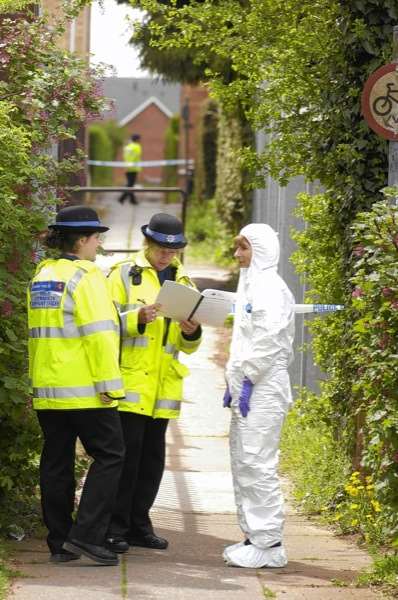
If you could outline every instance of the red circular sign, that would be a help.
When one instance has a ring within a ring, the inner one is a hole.
[[[370,128],[383,137],[390,140],[398,141],[398,63],[390,63],[380,68],[373,73],[366,82],[362,94],[361,103],[362,113]]]

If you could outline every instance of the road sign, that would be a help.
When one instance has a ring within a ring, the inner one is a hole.
[[[377,134],[389,140],[398,141],[398,63],[394,62],[383,66],[374,72],[366,82],[363,90],[361,102],[362,106],[362,113],[370,128],[374,130]]]

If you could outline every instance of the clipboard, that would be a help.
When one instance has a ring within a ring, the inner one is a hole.
[[[233,312],[233,308],[234,300],[236,295],[231,292],[226,292],[219,290],[207,289],[202,292],[200,292],[194,288],[179,284],[173,281],[167,280],[163,283],[155,302],[160,304],[159,314],[177,321],[188,320],[193,319],[204,325],[209,325],[217,327],[223,326],[225,321],[229,314]]]

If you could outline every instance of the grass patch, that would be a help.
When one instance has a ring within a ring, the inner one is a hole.
[[[379,556],[374,557],[374,562],[371,568],[363,572],[358,578],[357,582],[359,586],[363,585],[364,586],[377,585],[386,587],[389,591],[394,592],[394,597],[398,597],[398,554],[391,554],[393,555]]]
[[[298,400],[286,420],[282,436],[281,447],[281,470],[288,475],[294,486],[293,494],[303,510],[308,514],[321,514],[334,503],[337,493],[343,488],[349,469],[349,464],[347,458],[342,451],[341,446],[332,436],[331,430],[318,419],[316,423],[312,422],[312,417],[306,413],[306,401]]]
[[[19,574],[19,573],[11,570],[7,564],[6,560],[9,556],[9,551],[7,548],[6,542],[0,538],[0,600],[6,600],[7,594],[10,584],[11,579]]]
[[[274,592],[269,588],[265,586],[263,586],[263,597],[267,599],[276,598],[276,593]]]
[[[339,534],[355,535],[357,542],[367,548],[374,561],[373,566],[362,573],[355,582],[357,586],[379,586],[398,599],[398,541],[392,541],[388,517],[376,497],[371,476],[362,476],[357,472],[353,472],[350,462],[344,451],[346,444],[335,439],[333,430],[321,417],[328,413],[327,405],[322,405],[323,400],[308,392],[298,399],[286,419],[281,442],[281,469],[293,484],[292,494],[302,511],[308,515],[316,515],[321,522],[333,525]],[[336,578],[331,582],[337,587],[345,587],[347,583]]]

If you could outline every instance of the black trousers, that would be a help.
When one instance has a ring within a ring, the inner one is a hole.
[[[119,416],[116,408],[65,410],[38,410],[37,415],[44,437],[44,442],[40,464],[40,477],[41,499],[44,522],[49,531],[47,541],[51,553],[57,553],[61,551],[64,541],[69,537],[93,544],[103,545],[109,525],[124,458],[124,445]],[[74,523],[72,516],[74,509],[76,481],[74,471],[76,441],[78,436],[85,450],[93,459],[86,477]]]
[[[127,181],[126,183],[127,187],[134,187],[137,177],[137,172],[127,172],[125,173]],[[119,200],[122,204],[126,198],[130,198],[130,203],[135,204],[136,202],[135,194],[132,192],[123,192],[119,199]]]
[[[110,537],[120,537],[127,539],[143,536],[148,533],[153,533],[153,528],[149,512],[157,496],[165,465],[165,437],[169,419],[154,419],[148,416],[127,412],[119,411],[126,449],[125,462],[120,480],[118,493],[114,512],[112,516],[109,532]]]

